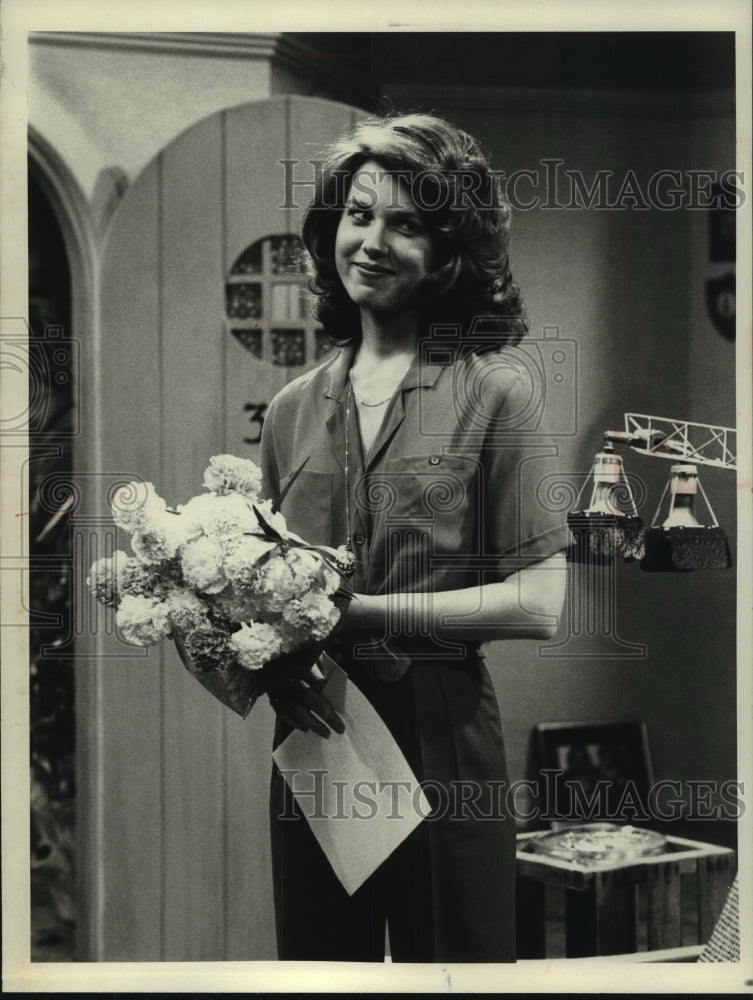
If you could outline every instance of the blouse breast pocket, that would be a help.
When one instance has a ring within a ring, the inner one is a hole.
[[[409,525],[418,528],[423,527],[433,540],[432,548],[434,553],[470,553],[476,543],[479,465],[474,459],[456,455],[448,456],[437,453],[396,458],[386,463],[383,469],[370,475],[366,490],[373,502],[374,511],[383,521],[388,532],[391,526],[396,530]]]
[[[308,542],[315,545],[332,545],[333,521],[333,494],[332,473],[305,469],[301,471],[282,504],[281,509],[289,529],[298,534]],[[293,474],[281,478],[280,491],[284,491]]]

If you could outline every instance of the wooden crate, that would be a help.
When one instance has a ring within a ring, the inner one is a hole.
[[[546,886],[565,889],[565,943],[567,958],[637,952],[638,937],[636,897],[639,890],[645,894],[645,937],[648,951],[676,948],[683,944],[705,944],[720,914],[735,873],[735,852],[728,848],[668,835],[665,851],[661,854],[606,867],[587,867],[532,852],[532,841],[540,834],[526,833],[518,836],[517,847],[518,894],[517,899],[518,957],[523,959],[546,958]],[[684,880],[695,884],[696,942],[682,942],[681,909],[681,890]]]

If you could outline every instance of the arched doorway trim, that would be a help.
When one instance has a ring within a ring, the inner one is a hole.
[[[102,461],[103,447],[101,436],[99,369],[100,334],[97,313],[99,256],[89,203],[65,161],[42,135],[30,124],[28,136],[29,167],[50,203],[61,229],[71,274],[71,334],[79,343],[80,369],[73,373],[75,402],[79,410],[78,425],[81,429],[73,448],[74,478]],[[100,736],[98,702],[100,697],[98,672],[89,665],[95,663],[100,644],[98,636],[88,640],[86,669],[76,669],[76,783],[77,787],[75,856],[77,872],[77,958],[93,958],[91,943],[96,940],[101,900],[95,899],[98,883],[85,879],[90,867],[83,860],[94,853],[102,820],[96,790],[101,779],[99,764],[101,757],[95,750]]]

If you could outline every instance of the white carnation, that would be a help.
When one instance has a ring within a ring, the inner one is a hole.
[[[153,571],[138,558],[131,556],[127,556],[123,559],[118,560],[118,585],[122,594],[149,596],[155,596],[155,590],[159,585],[159,579]]]
[[[202,534],[210,535],[220,540],[235,540],[240,534],[260,531],[258,522],[249,501],[239,494],[234,494],[218,496],[213,494],[204,494],[195,497],[179,508],[181,519],[185,525],[184,530],[187,538],[194,538]]]
[[[284,618],[280,617],[275,623],[275,627],[279,632],[281,639],[281,649],[282,653],[294,652],[311,643],[311,635],[306,631],[298,628],[286,621]]]
[[[223,567],[226,576],[233,582],[241,586],[250,586],[255,582],[257,571],[257,564],[264,555],[275,547],[276,543],[268,541],[257,535],[244,535],[237,537],[229,553],[226,548]]]
[[[154,565],[173,559],[184,540],[181,530],[178,517],[166,511],[152,510],[142,520],[141,526],[133,535],[131,541],[132,548],[138,557],[143,562]]]
[[[282,651],[282,640],[277,630],[273,626],[263,623],[254,623],[250,625],[242,625],[241,629],[231,635],[229,642],[237,654],[240,665],[249,670],[257,670]]]
[[[181,555],[181,562],[184,579],[187,585],[196,590],[210,594],[217,593],[226,586],[227,581],[222,571],[222,549],[215,539],[206,536],[202,536],[182,546]]]
[[[323,586],[324,592],[328,595],[334,595],[341,585],[342,581],[340,574],[325,563],[323,562],[322,568]]]
[[[203,517],[201,507],[212,500],[212,495],[204,494],[192,498],[185,504],[180,504],[176,507],[180,520],[180,531],[184,544],[201,536],[204,532],[202,521]]]
[[[299,582],[299,589],[302,590],[317,587],[324,589],[325,576],[323,571],[326,565],[320,555],[314,551],[306,549],[293,548],[288,551],[288,560],[292,570]]]
[[[217,595],[209,595],[207,599],[217,614],[233,622],[248,623],[257,619],[260,614],[260,610],[257,599],[253,593],[231,585]]]
[[[160,562],[158,568],[133,556],[129,556],[118,561],[118,585],[121,595],[140,595],[165,600],[181,583],[180,567],[176,559]]]
[[[201,494],[190,499],[186,504],[178,505],[177,509],[180,515],[183,532],[186,542],[193,540],[206,533],[204,529],[204,524],[209,515],[216,498],[213,494]]]
[[[340,618],[340,612],[326,594],[320,591],[310,591],[290,601],[283,610],[283,618],[288,624],[316,641],[326,638],[332,631]]]
[[[117,625],[127,642],[144,646],[154,644],[169,634],[170,628],[166,603],[146,597],[135,595],[125,595],[119,606],[116,619]]]
[[[92,564],[90,571],[90,575],[86,580],[87,585],[100,602],[108,606],[116,607],[120,601],[122,589],[122,566],[128,562],[130,557],[124,552],[119,550],[109,557],[105,557]]]
[[[117,490],[112,500],[111,507],[113,518],[117,526],[131,533],[143,531],[148,522],[166,511],[165,501],[157,494],[152,483],[134,481]]]
[[[332,595],[339,589],[343,581],[340,573],[333,567],[343,563],[344,559],[352,559],[352,556],[344,545],[336,549],[326,546],[322,546],[323,551],[329,556],[329,564],[323,557],[321,560],[321,576],[320,585],[327,594]],[[342,570],[345,568],[341,565],[338,567]]]
[[[260,605],[267,613],[280,614],[288,602],[300,594],[302,588],[285,556],[281,554],[275,554],[260,567],[256,579],[253,589],[259,600]]]
[[[185,635],[206,624],[208,619],[208,606],[192,591],[182,588],[177,588],[170,593],[166,602],[170,625],[181,634]]]
[[[221,454],[212,457],[207,468],[204,473],[203,483],[205,488],[219,495],[235,493],[243,495],[254,502],[258,498],[261,487],[261,472],[258,466],[250,460],[226,454]]]

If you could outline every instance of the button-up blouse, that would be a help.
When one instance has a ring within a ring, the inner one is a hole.
[[[441,591],[493,582],[564,549],[570,540],[563,512],[552,510],[543,485],[556,467],[558,447],[543,427],[535,383],[519,352],[506,350],[474,354],[437,346],[430,341],[423,343],[387,409],[368,458],[362,454],[355,401],[351,396],[348,375],[354,356],[353,346],[342,349],[329,361],[289,383],[271,402],[262,433],[261,461],[266,494],[275,497],[305,460],[309,460],[286,496],[281,508],[290,528],[311,543],[339,546],[350,538],[357,565],[352,590],[366,594]]]

